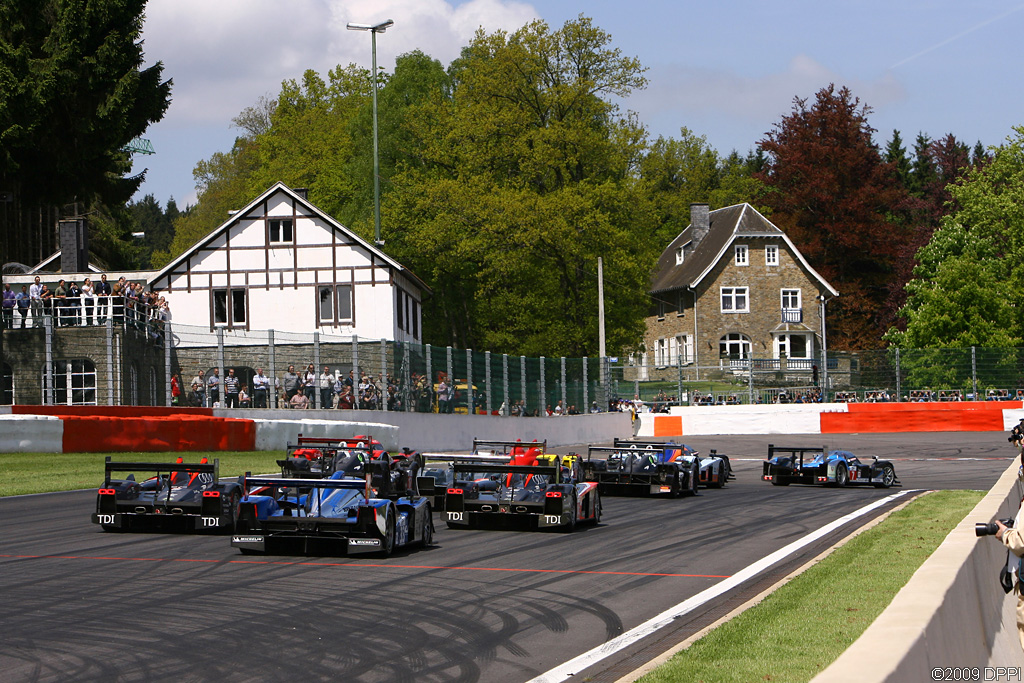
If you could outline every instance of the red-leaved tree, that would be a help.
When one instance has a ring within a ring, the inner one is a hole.
[[[867,117],[871,110],[845,87],[838,90],[831,84],[817,93],[813,103],[796,97],[791,115],[784,116],[758,144],[767,153],[767,164],[759,177],[769,187],[763,201],[772,208],[772,220],[789,235],[812,266],[840,292],[840,297],[828,305],[829,346],[836,349],[879,348],[890,321],[884,310],[898,258],[905,253],[907,231],[902,222],[891,219],[894,212],[901,212],[908,195],[894,178],[894,166],[884,162],[873,140]]]

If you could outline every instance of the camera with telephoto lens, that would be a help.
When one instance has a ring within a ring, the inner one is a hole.
[[[981,537],[991,535],[995,535],[998,531],[998,526],[994,521],[989,523],[976,523],[975,528],[976,536]],[[1010,518],[998,520],[1004,525],[1012,528],[1014,524],[1014,520]]]
[[[1008,438],[1008,442],[1016,444],[1024,440],[1024,420],[1013,427]]]

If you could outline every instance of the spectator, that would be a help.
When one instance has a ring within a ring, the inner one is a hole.
[[[339,397],[338,402],[338,409],[353,409],[354,406],[352,389],[349,385],[345,384]]]
[[[82,296],[80,287],[73,281],[69,281],[67,289],[67,304],[71,317],[71,325],[77,325],[82,324]]]
[[[53,298],[55,299],[56,313],[56,322],[57,326],[64,326],[67,315],[67,288],[65,279],[60,279],[58,283],[57,287],[54,291]]]
[[[42,325],[43,309],[43,301],[42,294],[45,289],[45,285],[41,285],[39,276],[35,276],[34,283],[29,289],[30,305],[33,322],[33,327],[37,327]]]
[[[21,290],[16,296],[16,300],[17,310],[21,317],[21,329],[25,329],[27,320],[30,312],[30,302],[31,300],[26,285],[22,285]]]
[[[206,398],[206,379],[204,371],[200,369],[197,376],[192,380],[192,389],[199,407],[207,407]]]
[[[318,385],[320,396],[320,409],[332,408],[332,399],[335,377],[330,372],[329,368],[326,364],[318,378]]]
[[[90,278],[86,277],[81,287],[82,313],[82,325],[89,325],[95,323],[98,316],[95,315],[96,305],[96,300],[95,289]]]
[[[100,283],[96,283],[94,290],[97,298],[97,306],[96,313],[97,323],[101,322],[100,318],[102,315],[102,322],[111,317],[110,312],[110,308],[112,290],[111,286],[107,281],[107,276],[105,273],[101,275]]]
[[[4,328],[14,329],[14,319],[16,303],[16,294],[11,288],[10,283],[4,283],[2,303],[2,324]]]
[[[248,408],[252,407],[251,401],[249,396],[247,392],[247,386],[242,384],[238,397],[238,401],[239,407],[244,408]]]
[[[171,375],[171,406],[178,406],[180,403],[181,388],[180,381],[177,372]]]
[[[239,380],[235,375],[234,368],[229,368],[228,373],[223,382],[224,387],[226,407],[236,409],[239,407],[240,390],[240,384]]]
[[[254,408],[268,408],[268,400],[270,384],[269,378],[263,374],[262,367],[257,367],[256,372],[252,379]]]
[[[344,390],[345,386],[344,379],[341,370],[337,369],[334,374],[335,380],[332,389],[332,406],[336,408],[339,407],[339,403],[340,397]]]
[[[282,377],[282,385],[285,395],[286,402],[290,402],[292,398],[301,388],[301,380],[299,376],[295,371],[294,365],[289,365],[288,370]]]
[[[288,404],[290,408],[297,409],[308,409],[310,404],[309,399],[303,391],[296,391],[289,401]]]
[[[309,400],[310,407],[314,405],[316,390],[317,378],[314,366],[311,362],[302,376],[302,390]]]
[[[219,407],[220,393],[220,387],[221,379],[219,375],[219,368],[215,367],[207,380],[208,395],[210,407]]]

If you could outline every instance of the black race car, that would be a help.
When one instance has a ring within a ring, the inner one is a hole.
[[[762,479],[778,486],[784,486],[794,483],[844,487],[848,485],[870,485],[880,488],[887,488],[900,485],[892,463],[873,456],[871,462],[863,462],[851,452],[843,450],[830,450],[826,447],[779,447],[769,444],[768,449],[768,459],[764,461]]]
[[[91,519],[106,531],[157,528],[165,530],[214,530],[231,532],[235,525],[242,487],[239,481],[221,482],[219,476],[219,461],[215,459],[211,465],[204,457],[199,464],[186,464],[181,457],[174,463],[114,462],[106,456],[104,484],[98,490],[96,510]],[[154,472],[157,474],[141,482],[136,481],[134,472]],[[131,472],[126,479],[115,479],[110,476],[115,472]]]

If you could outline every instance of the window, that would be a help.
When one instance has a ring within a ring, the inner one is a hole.
[[[682,364],[689,364],[693,362],[693,339],[691,335],[680,334],[676,336],[675,340],[677,345],[677,357]]]
[[[419,338],[419,304],[416,300],[412,300],[412,305],[410,315],[412,323],[412,336],[414,340]]]
[[[404,331],[406,330],[405,319],[405,304],[406,306],[405,297],[405,293],[400,289],[396,289],[396,303],[397,325],[398,329]]]
[[[353,319],[353,290],[352,285],[323,285],[318,288],[318,308],[319,320],[321,324],[351,324]]]
[[[675,258],[676,265],[680,265],[684,262],[684,258],[685,254],[684,251],[684,247],[679,247],[676,252],[676,260]]]
[[[779,266],[779,251],[777,245],[767,245],[765,248],[765,262],[766,266]]]
[[[214,325],[224,325],[230,327],[245,326],[247,322],[247,293],[245,289],[221,289],[212,291],[213,303]]]
[[[811,352],[812,348],[806,334],[780,334],[776,340],[776,357],[780,358],[784,355],[789,358],[794,359],[807,359],[811,357]]]
[[[721,290],[721,311],[724,313],[734,313],[749,312],[748,295],[748,287],[723,287]]]
[[[656,341],[654,363],[656,367],[664,367],[670,364],[670,358],[668,350],[668,340],[664,338],[661,338]]]
[[[747,245],[735,245],[734,249],[735,257],[735,265],[740,266],[745,266],[749,265],[749,251]]]
[[[720,356],[732,359],[742,359],[749,358],[751,353],[751,344],[749,338],[742,334],[738,333],[731,333],[724,336],[720,339]]]
[[[88,359],[54,360],[52,377],[53,403],[60,405],[96,405],[96,372],[94,363]],[[45,393],[47,383],[46,368],[44,367],[42,380]]]
[[[660,298],[656,300],[656,311],[658,320],[663,320],[665,316],[668,307],[667,303],[664,299]]]
[[[781,304],[783,310],[799,310],[801,307],[801,289],[781,289]]]
[[[293,227],[293,223],[291,219],[268,219],[269,243],[290,243],[294,241]]]

